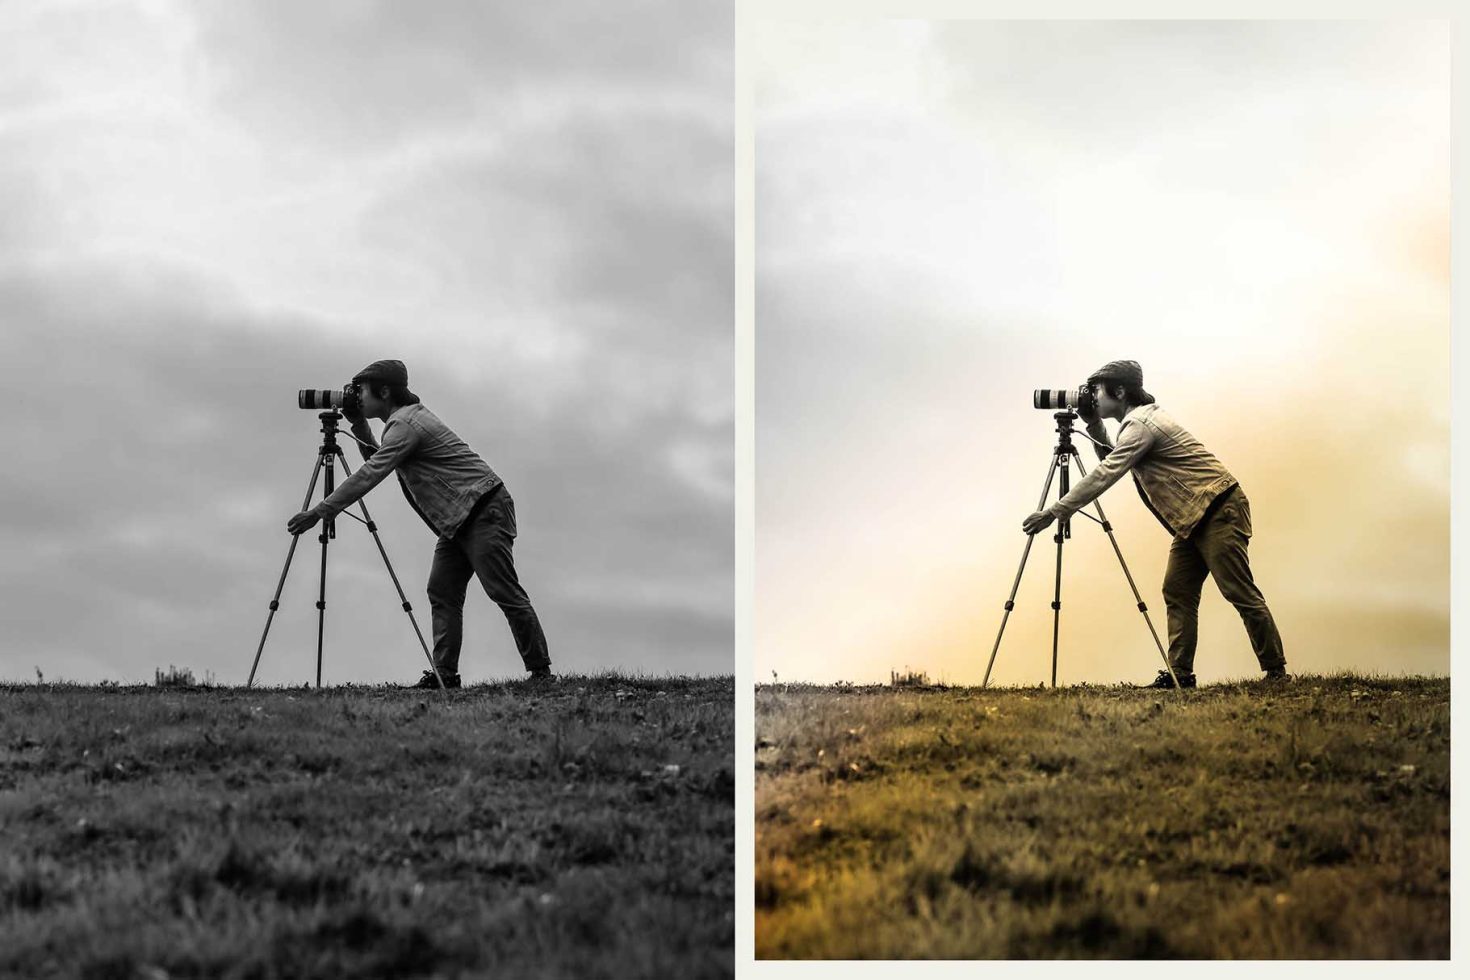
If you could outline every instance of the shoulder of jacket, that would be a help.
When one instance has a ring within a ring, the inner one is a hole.
[[[395,426],[402,426],[407,429],[419,433],[423,433],[423,427],[421,422],[411,413],[404,413],[389,419],[385,425],[384,430],[385,436],[389,429]]]
[[[1167,421],[1168,416],[1161,413],[1156,405],[1149,405],[1144,407],[1136,414],[1135,419],[1152,427],[1156,427],[1160,421]]]
[[[1139,413],[1124,420],[1119,429],[1119,438],[1130,425],[1136,425],[1138,431],[1148,437],[1159,435],[1160,431],[1152,418],[1152,413],[1147,414]]]

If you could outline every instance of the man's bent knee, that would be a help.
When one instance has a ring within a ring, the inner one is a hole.
[[[512,596],[492,596],[492,599],[501,610],[508,614],[522,614],[535,612],[529,599],[524,593],[518,597]]]
[[[427,596],[432,606],[460,609],[464,606],[467,591],[461,588],[448,587],[437,585],[432,581],[427,586]]]
[[[1238,610],[1254,612],[1263,612],[1267,610],[1267,606],[1263,596],[1258,589],[1247,587],[1239,586],[1235,587],[1222,587],[1221,591],[1223,598]]]
[[[1172,589],[1166,585],[1162,592],[1162,597],[1167,608],[1189,611],[1198,609],[1201,598],[1201,592],[1197,590],[1183,589]]]

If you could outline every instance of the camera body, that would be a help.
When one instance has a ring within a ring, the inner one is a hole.
[[[1041,410],[1064,411],[1074,411],[1085,418],[1096,417],[1097,405],[1090,386],[1084,385],[1074,389],[1035,389],[1033,393],[1033,407]]]
[[[304,410],[339,411],[348,416],[360,416],[362,409],[355,385],[349,384],[340,389],[299,389],[298,394],[298,407]]]

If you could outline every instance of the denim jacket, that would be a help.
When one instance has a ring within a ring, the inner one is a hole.
[[[396,409],[387,420],[380,443],[374,451],[363,445],[364,465],[345,480],[317,507],[320,514],[330,519],[358,500],[396,469],[413,507],[441,537],[453,537],[478,499],[502,483],[485,461],[421,403]],[[357,436],[367,435],[365,442],[374,442],[365,425]]]
[[[1186,538],[1193,532],[1214,499],[1238,482],[1204,446],[1156,405],[1136,406],[1125,415],[1114,444],[1100,424],[1088,430],[1111,449],[1097,448],[1099,466],[1072,486],[1071,490],[1050,509],[1059,518],[1068,517],[1089,503],[1131,469],[1146,504],[1177,538]]]

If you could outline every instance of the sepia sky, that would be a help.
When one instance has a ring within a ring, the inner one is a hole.
[[[1025,541],[1019,523],[1036,505],[1056,438],[1051,415],[1030,408],[1033,388],[1075,386],[1106,360],[1140,360],[1147,388],[1239,478],[1253,506],[1253,571],[1278,621],[1291,671],[1449,672],[1449,26],[1430,22],[1096,22],[815,20],[759,23],[752,28],[756,146],[756,679],[876,682],[905,667],[959,684],[981,681]],[[1065,557],[1059,682],[1147,681],[1162,664],[1104,534],[1079,518]],[[1049,675],[1055,547],[1048,532],[1036,540],[992,681],[1035,684]],[[1160,585],[1169,541],[1125,479],[1100,499],[1161,635],[1165,627]],[[1258,675],[1240,617],[1206,583],[1196,669],[1202,681]]]
[[[175,665],[243,684],[290,541],[283,525],[300,507],[320,439],[316,415],[296,409],[297,388],[339,386],[370,361],[391,356],[407,362],[413,389],[504,478],[518,506],[517,562],[561,671],[728,673],[732,668],[732,12],[723,0],[624,5],[350,2],[31,2],[0,6],[0,350],[9,407],[0,500],[0,679],[151,680],[154,668]],[[426,663],[371,539],[359,524],[342,519],[328,570],[326,681],[413,680]],[[303,537],[261,665],[261,683],[303,683],[314,673],[319,545]],[[426,635],[431,627],[424,589],[434,542],[391,479],[365,498]],[[504,617],[472,582],[462,668],[468,681],[522,672]]]

